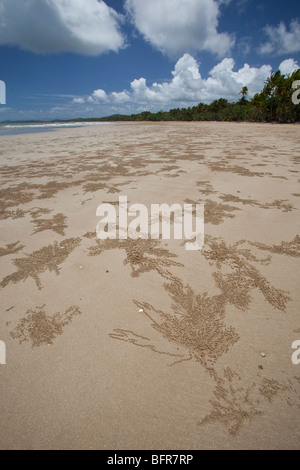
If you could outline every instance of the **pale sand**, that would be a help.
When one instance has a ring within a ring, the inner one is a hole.
[[[1,449],[281,449],[299,449],[300,435],[299,384],[300,366],[292,363],[292,343],[300,338],[299,303],[300,126],[221,123],[123,123],[114,125],[64,130],[52,133],[1,137],[1,244],[1,299],[0,338],[7,346],[7,365],[0,365]],[[201,252],[187,252],[179,241],[118,241],[96,242],[96,207],[103,202],[116,202],[120,194],[126,196],[131,204],[205,202],[205,246]]]

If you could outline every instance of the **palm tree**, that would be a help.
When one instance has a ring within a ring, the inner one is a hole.
[[[276,82],[275,78],[275,74],[273,71],[270,76],[270,77],[267,78],[265,82],[265,86],[263,90],[263,93],[266,99],[270,101],[270,121],[273,121],[273,110],[275,91],[275,82]]]
[[[259,120],[260,121],[263,115],[263,110],[265,103],[264,95],[261,93],[256,93],[253,98],[251,102],[252,106],[254,107],[256,112],[255,113],[254,119],[255,121]]]
[[[286,118],[285,113],[286,115],[285,108],[286,101],[287,87],[287,82],[284,75],[283,76],[279,70],[275,75],[276,91],[278,103],[279,118],[279,122],[283,122]]]
[[[242,94],[242,97],[239,102],[240,108],[239,115],[240,113],[240,121],[242,117],[242,106],[247,104],[248,103],[245,97],[248,93],[248,89],[247,86],[244,86],[241,91],[240,94]],[[245,118],[245,111],[244,113],[244,120]]]
[[[242,99],[246,100],[245,99],[245,98],[248,94],[248,90],[247,86],[244,86],[241,91],[240,94],[242,94]]]

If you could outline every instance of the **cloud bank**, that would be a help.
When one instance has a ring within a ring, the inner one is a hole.
[[[0,0],[0,45],[18,46],[23,49],[36,53],[48,53],[71,52],[84,55],[96,56],[108,51],[117,51],[124,46],[124,38],[119,29],[119,23],[123,18],[102,1],[92,0]]]
[[[202,78],[198,64],[194,57],[189,54],[184,54],[177,62],[172,72],[173,80],[148,85],[146,79],[142,77],[131,82],[130,89],[119,92],[106,93],[104,90],[99,89],[94,91],[85,101],[89,103],[107,105],[119,105],[130,104],[130,107],[134,106],[138,106],[144,109],[169,109],[172,107],[192,106],[200,102],[209,103],[216,99],[223,98],[233,101],[239,99],[239,94],[243,86],[247,86],[249,90],[249,97],[253,96],[263,88],[265,79],[270,75],[272,69],[270,65],[264,65],[259,68],[251,67],[247,64],[238,70],[234,71],[235,63],[232,58],[225,58],[210,71],[207,79]],[[292,68],[292,62],[285,61],[282,66],[286,68]]]
[[[227,33],[219,33],[217,30],[220,12],[219,5],[221,3],[214,0],[126,0],[125,6],[130,17],[135,26],[147,42],[163,53],[173,57],[179,57],[185,52],[193,53],[201,51],[207,51],[216,54],[220,57],[224,57],[230,50],[234,44],[234,38]]]

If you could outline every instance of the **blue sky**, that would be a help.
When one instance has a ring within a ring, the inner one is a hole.
[[[172,0],[0,0],[0,79],[6,83],[6,104],[0,104],[0,120],[46,120],[104,116],[116,113],[132,113],[147,110],[155,111],[194,105],[200,102],[208,103],[221,97],[232,101],[239,98],[239,92],[244,85],[248,86],[250,97],[262,89],[264,81],[271,71],[281,68],[282,73],[290,73],[300,65],[300,9],[298,0]]]

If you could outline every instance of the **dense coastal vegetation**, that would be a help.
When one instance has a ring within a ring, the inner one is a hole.
[[[293,123],[300,122],[300,104],[294,104],[292,97],[300,97],[300,82],[296,90],[292,87],[295,81],[300,80],[300,69],[289,76],[282,75],[280,71],[273,73],[266,81],[263,90],[259,93],[255,94],[251,100],[247,100],[248,90],[246,86],[240,91],[241,97],[237,102],[232,103],[223,98],[213,101],[210,105],[201,103],[196,106],[187,108],[178,108],[167,111],[160,111],[156,113],[145,111],[139,114],[125,115],[114,115],[93,120],[95,121],[243,121],[266,122]]]

